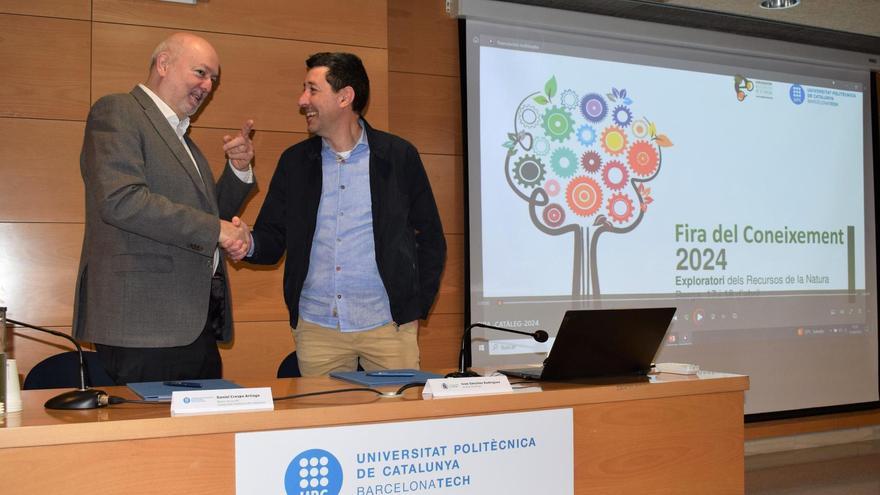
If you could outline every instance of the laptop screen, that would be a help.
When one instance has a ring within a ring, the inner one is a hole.
[[[663,341],[675,311],[673,307],[655,308],[606,309],[598,310],[570,310],[566,311],[552,348],[545,362],[540,378],[544,380],[561,380],[583,378],[645,374],[649,372],[654,358]]]

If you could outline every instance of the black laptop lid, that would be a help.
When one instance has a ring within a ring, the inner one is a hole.
[[[663,341],[676,309],[672,307],[655,308],[610,309],[594,310],[569,310],[565,314],[553,345],[544,365],[541,380],[559,380],[624,375],[645,374],[649,372],[652,363]]]

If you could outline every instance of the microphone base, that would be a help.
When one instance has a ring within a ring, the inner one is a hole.
[[[79,410],[94,409],[106,406],[108,402],[108,394],[101,390],[93,389],[79,390],[79,389],[63,393],[48,400],[44,405],[45,408],[59,410]]]
[[[477,373],[473,371],[468,370],[466,371],[459,371],[448,373],[444,378],[461,378],[478,377],[482,376]]]

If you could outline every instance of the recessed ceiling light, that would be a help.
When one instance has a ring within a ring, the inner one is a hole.
[[[784,9],[794,7],[800,4],[800,0],[763,0],[759,3],[761,7],[767,9]]]

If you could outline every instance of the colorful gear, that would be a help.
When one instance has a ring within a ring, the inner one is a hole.
[[[558,181],[554,179],[550,179],[545,183],[544,188],[549,196],[556,196],[560,191],[560,186]]]
[[[580,143],[585,147],[590,147],[595,143],[597,135],[595,130],[592,126],[585,124],[578,128],[577,133],[577,137]]]
[[[624,194],[618,193],[613,195],[612,195],[607,204],[607,212],[612,221],[619,223],[623,223],[627,221],[632,217],[633,211],[633,203],[631,199]],[[622,211],[618,210],[622,207]]]
[[[602,203],[602,191],[598,183],[593,178],[582,176],[573,179],[568,183],[566,194],[566,200],[571,211],[575,214],[583,217],[587,217],[595,213],[600,207]]]
[[[572,110],[578,106],[579,98],[575,91],[568,89],[561,93],[560,98],[560,102],[563,107],[569,110]]]
[[[627,156],[629,166],[637,176],[644,177],[653,175],[657,170],[659,166],[659,155],[653,145],[646,141],[641,140],[635,142],[630,148]]]
[[[520,109],[518,117],[520,122],[523,126],[531,128],[536,126],[540,122],[541,116],[538,110],[534,106],[530,104],[526,104]]]
[[[615,123],[622,128],[626,128],[632,121],[633,116],[629,108],[623,105],[618,105],[620,106],[615,107],[612,114],[612,118]]]
[[[551,156],[551,168],[559,177],[566,178],[571,177],[577,170],[578,164],[578,160],[574,152],[568,148],[562,147],[554,151]]]
[[[574,123],[570,113],[564,109],[555,106],[546,110],[543,116],[543,127],[547,136],[552,140],[560,142],[564,141],[572,134]]]
[[[620,155],[625,149],[628,143],[626,134],[621,128],[614,126],[609,126],[603,130],[600,140],[602,147],[607,154],[614,156]]]
[[[602,178],[605,185],[610,189],[614,191],[617,191],[623,188],[626,184],[629,177],[629,173],[621,161],[613,160],[606,163],[602,171]]]
[[[590,93],[583,97],[580,103],[580,110],[582,114],[588,121],[596,123],[601,122],[606,116],[608,109],[607,105],[603,97],[597,93]]]
[[[542,156],[546,156],[550,151],[550,143],[546,138],[538,137],[534,139],[532,151],[538,155]]]
[[[598,152],[591,150],[583,153],[581,160],[581,165],[586,171],[590,173],[594,173],[598,171],[602,165],[602,159]]]
[[[647,137],[649,129],[648,123],[642,119],[638,119],[633,122],[631,128],[631,132],[638,138],[643,138]]]
[[[544,208],[542,215],[544,222],[551,227],[557,227],[565,222],[565,211],[560,205],[553,203],[555,204],[550,204]]]
[[[533,155],[524,155],[515,163],[513,171],[514,177],[516,181],[525,187],[534,187],[542,183],[545,176],[545,166],[538,158]]]

